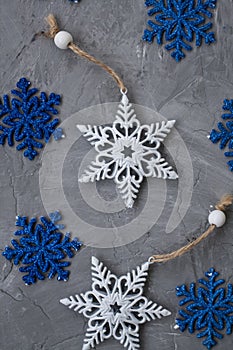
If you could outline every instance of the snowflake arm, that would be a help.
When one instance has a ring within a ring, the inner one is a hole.
[[[133,135],[135,135],[133,131],[131,135],[129,128],[133,128],[134,127],[136,128],[140,126],[140,124],[138,120],[137,119],[134,109],[132,108],[132,104],[130,103],[126,94],[123,94],[122,98],[119,104],[115,122],[114,121],[115,130],[116,132],[119,128],[124,129],[124,130],[126,137]]]
[[[225,99],[224,102],[222,109],[225,111],[228,111],[228,113],[224,113],[222,116],[222,119],[233,119],[233,100],[231,99],[232,100]]]
[[[233,121],[228,121],[226,124],[226,128],[222,122],[220,122],[217,124],[219,131],[214,130],[214,129],[211,131],[210,138],[213,143],[218,143],[220,140],[219,147],[221,149],[223,149],[228,145],[231,150],[233,147]]]
[[[126,167],[119,171],[114,180],[120,193],[122,198],[124,201],[127,208],[132,208],[136,198],[139,191],[140,185],[143,181],[143,177],[140,171],[135,166],[127,164]]]
[[[163,121],[160,123],[157,122],[157,123],[151,125],[151,129],[147,131],[147,136],[151,143],[154,142],[158,141],[158,147],[160,146],[160,142],[163,142],[164,140],[171,131],[176,121],[175,120],[172,120],[168,121]],[[145,142],[144,140],[143,142]]]
[[[9,146],[13,146],[15,141],[19,144],[16,147],[17,150],[24,150],[24,156],[32,160],[38,155],[37,149],[41,149],[44,145],[42,141],[48,142],[51,136],[59,123],[58,119],[52,119],[52,115],[58,115],[58,110],[54,107],[60,105],[60,96],[52,93],[48,96],[43,92],[41,92],[40,97],[36,96],[38,89],[34,88],[30,88],[30,82],[25,78],[21,78],[16,85],[18,89],[11,90],[12,95],[15,96],[10,102],[9,96],[4,95],[3,100],[3,104],[0,100],[0,117],[1,121],[0,126],[0,144],[4,145],[7,141]]]
[[[88,327],[85,336],[84,343],[82,349],[83,350],[88,350],[92,348],[95,348],[95,345],[97,345],[104,341],[104,340],[109,338],[111,336],[111,332],[109,335],[108,329],[108,325],[109,327],[108,321],[102,318],[100,319],[96,319],[95,322],[91,322],[93,321],[91,320],[88,321]],[[96,330],[96,322],[98,322],[98,327]]]
[[[212,268],[205,274],[208,280],[202,279],[198,281],[201,286],[197,288],[195,283],[190,284],[189,290],[185,285],[176,288],[176,293],[178,297],[184,297],[179,303],[180,307],[186,305],[186,311],[182,309],[178,312],[181,317],[175,321],[183,333],[187,327],[190,333],[194,333],[196,329],[201,332],[197,333],[197,338],[204,338],[203,345],[210,349],[217,344],[216,339],[222,339],[223,337],[222,333],[220,333],[226,325],[226,334],[231,334],[233,325],[233,286],[229,283],[226,292],[224,288],[219,288],[225,281],[222,279],[217,280],[219,273]]]
[[[172,179],[177,179],[178,177],[177,173],[173,169],[164,158],[161,157],[160,153],[156,151],[160,146],[160,145],[164,140],[170,132],[176,121],[172,120],[170,121],[163,121],[160,123],[151,124],[147,129],[147,132],[145,126],[142,127],[142,130],[146,133],[146,138],[143,140],[141,142],[147,152],[145,152],[145,156],[151,155],[150,159],[144,158],[142,162],[142,166],[144,166],[144,171],[141,167],[141,172],[145,172],[146,177],[151,177],[149,176],[160,178],[167,179],[165,178]],[[154,157],[151,152],[150,147],[147,146],[151,144],[155,144]]]
[[[101,157],[97,156],[95,161],[92,161],[91,163],[79,179],[79,182],[84,183],[98,181],[106,179],[110,179],[114,178],[117,168],[117,164],[114,164],[114,160],[108,161],[104,160],[106,159],[100,160],[99,158]],[[114,171],[112,170],[115,169]]]
[[[119,279],[119,289],[122,293],[123,291],[122,297],[131,299],[130,298],[131,293],[133,293],[137,295],[141,295],[143,293],[143,289],[148,275],[149,263],[147,262],[142,265],[143,266],[138,266],[135,271],[134,269],[126,275],[121,276]],[[122,290],[120,285],[124,285],[124,289]]]
[[[165,47],[168,51],[173,50],[171,56],[178,62],[185,57],[184,50],[191,51],[192,47],[189,43],[193,42],[194,37],[196,37],[196,46],[200,46],[203,38],[206,44],[210,44],[215,41],[215,37],[214,33],[209,31],[212,27],[212,22],[206,22],[206,18],[210,19],[212,16],[212,11],[216,6],[216,0],[167,0],[169,1],[161,0],[145,0],[145,6],[149,8],[148,15],[155,18],[155,21],[149,20],[147,25],[151,28],[144,31],[143,40],[150,42],[151,44],[156,36],[158,45],[162,45],[164,38],[168,43]]]
[[[65,298],[59,301],[64,305],[75,311],[82,313],[85,317],[89,318],[87,331],[86,332],[83,346],[81,350],[87,350],[94,347],[102,342],[106,339],[110,338],[112,333],[112,327],[107,318],[100,315],[100,311],[98,305],[95,305],[96,296],[91,293],[92,292],[88,292],[80,295],[75,295],[75,297],[71,296],[70,298]],[[96,326],[98,322],[98,328]]]
[[[123,322],[121,324],[119,328],[119,332],[120,330],[122,334],[118,335],[118,331],[117,327],[114,332],[113,335],[115,339],[120,341],[120,342],[125,348],[128,347],[128,350],[136,350],[140,348],[140,343],[139,336],[138,331],[139,333],[139,326],[130,320],[129,321]],[[129,332],[128,333],[128,328],[131,327],[131,331]]]
[[[82,134],[83,132],[83,136],[87,138],[91,145],[103,146],[107,143],[109,143],[109,135],[104,131],[107,129],[101,126],[96,126],[86,125],[88,126],[82,125],[77,125],[77,127]]]
[[[27,217],[17,217],[16,225],[22,228],[15,232],[15,236],[20,236],[22,237],[18,240],[13,239],[11,242],[13,247],[7,246],[2,254],[8,260],[13,260],[15,265],[22,263],[24,265],[19,268],[19,271],[27,274],[23,276],[23,281],[28,285],[35,283],[37,279],[44,280],[46,276],[51,279],[56,275],[58,280],[67,280],[69,275],[69,271],[63,269],[71,264],[70,262],[62,260],[67,256],[71,259],[74,255],[74,251],[78,251],[82,244],[77,239],[71,240],[68,233],[65,236],[58,230],[65,227],[62,225],[55,225],[56,222],[61,219],[59,212],[50,213],[50,220],[44,217],[40,218],[42,224],[37,224],[37,219],[33,218],[28,222]]]
[[[172,166],[171,166],[166,162],[164,158],[160,158],[160,157],[156,159],[153,158],[148,161],[147,162],[147,166],[146,166],[148,173],[147,171],[147,176],[149,176],[166,179],[166,178],[171,179],[177,179],[178,177],[177,173],[173,170]]]
[[[163,317],[171,315],[171,312],[161,306],[154,303],[146,298],[142,296],[139,300],[136,301],[140,303],[140,307],[137,308],[137,323],[143,323],[147,321],[153,320],[157,318],[160,319]],[[135,302],[134,300],[130,306],[130,308],[134,313],[135,311]]]
[[[98,308],[98,303],[96,306],[94,301],[95,301],[96,297],[99,303],[100,301],[98,294],[94,295],[92,291],[84,294],[72,296],[69,298],[65,298],[60,301],[63,304],[74,310],[84,314],[84,316],[89,318],[93,315],[89,312],[93,309],[94,310]],[[92,283],[93,289],[102,289],[105,295],[110,295],[111,291],[109,286],[113,279],[115,281],[115,276],[96,258],[92,256]]]

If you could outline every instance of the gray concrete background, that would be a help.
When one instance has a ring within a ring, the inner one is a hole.
[[[214,21],[217,43],[209,47],[204,45],[188,54],[185,60],[178,64],[162,49],[155,44],[150,46],[140,41],[147,19],[143,0],[82,0],[78,6],[70,4],[67,0],[20,0],[6,1],[0,0],[0,42],[1,52],[0,59],[1,95],[10,91],[22,76],[29,78],[34,86],[48,92],[53,91],[62,95],[63,101],[59,111],[61,120],[68,118],[75,112],[100,103],[120,101],[118,90],[113,80],[100,69],[76,57],[70,52],[63,52],[56,49],[51,41],[43,38],[34,39],[34,34],[45,28],[44,17],[52,11],[59,19],[60,25],[72,33],[76,41],[90,53],[103,60],[120,73],[128,88],[131,101],[158,111],[168,119],[177,119],[176,127],[184,141],[192,159],[195,179],[191,204],[183,221],[173,232],[166,234],[165,228],[177,194],[177,186],[167,182],[166,205],[159,219],[150,231],[134,242],[122,247],[107,249],[84,247],[72,260],[70,280],[66,283],[46,280],[29,287],[24,286],[18,269],[0,256],[0,350],[7,350],[76,350],[81,349],[87,323],[83,317],[65,308],[57,302],[63,297],[88,290],[91,286],[90,269],[90,259],[93,254],[101,260],[116,274],[123,274],[141,264],[152,254],[167,252],[180,247],[199,235],[207,226],[208,209],[226,192],[232,192],[232,174],[227,170],[224,154],[205,137],[220,117],[223,98],[232,98],[233,67],[232,52],[233,37],[232,16],[232,1],[219,2]],[[189,283],[198,279],[211,267],[215,267],[228,282],[233,282],[232,271],[233,256],[232,251],[233,239],[232,235],[233,213],[229,210],[227,224],[194,250],[182,257],[166,264],[152,266],[144,294],[172,311],[173,316],[148,323],[140,328],[141,348],[148,350],[192,350],[204,348],[196,337],[186,332],[181,334],[173,328],[178,309],[178,300],[175,295],[175,287],[183,283]],[[39,171],[42,165],[40,156],[32,163],[14,149],[7,146],[0,148],[0,171],[1,203],[0,214],[1,252],[13,237],[15,215],[40,216],[46,213],[40,196],[39,181]],[[87,143],[79,142],[70,152],[65,163],[64,178],[65,190],[69,195],[79,184],[74,182],[75,155],[89,149]],[[101,215],[97,212],[91,217],[93,225],[106,227],[109,223],[109,214]],[[123,349],[118,342],[112,339],[100,344],[97,349]],[[228,350],[232,348],[232,336],[225,336],[215,349]],[[102,183],[99,187],[99,193],[107,199],[113,192],[114,186]],[[121,213],[123,222],[133,219],[138,213],[139,200],[131,214],[127,209]],[[75,196],[67,196],[75,208]],[[146,196],[147,187],[146,182],[143,188],[143,197]],[[64,222],[68,231],[69,224],[64,217]],[[78,227],[74,235],[80,235]],[[69,175],[71,179],[69,189]]]

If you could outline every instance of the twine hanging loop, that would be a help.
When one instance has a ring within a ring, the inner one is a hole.
[[[211,234],[215,229],[217,227],[215,224],[211,224],[208,228],[202,235],[192,242],[184,246],[179,249],[167,254],[154,255],[149,258],[149,261],[151,264],[156,263],[161,263],[172,260],[176,258],[181,256],[192,249]],[[215,209],[224,212],[227,208],[227,207],[231,205],[233,201],[233,196],[228,194],[224,196],[223,196],[219,202],[215,205]]]
[[[114,79],[118,86],[120,90],[124,91],[123,92],[127,91],[127,90],[122,80],[118,74],[110,67],[104,63],[80,48],[80,47],[75,44],[70,39],[70,43],[68,43],[67,47],[80,57],[84,58],[93,63],[99,66],[103,69]],[[56,36],[60,31],[58,24],[54,15],[50,14],[46,19],[47,22],[49,26],[49,31],[45,32],[44,34],[46,37],[54,39]]]

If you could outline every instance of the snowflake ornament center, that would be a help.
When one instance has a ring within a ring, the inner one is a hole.
[[[117,291],[110,296],[107,296],[102,300],[101,305],[102,310],[101,315],[109,320],[109,322],[112,326],[116,326],[119,322],[123,321],[127,321],[128,316],[127,312],[130,302],[127,300],[120,298],[120,294],[119,290],[115,290]]]
[[[84,135],[91,144],[94,145],[97,152],[96,158],[86,170],[79,180],[81,182],[92,182],[107,179],[113,179],[125,203],[126,207],[131,208],[133,205],[144,177],[154,177],[166,179],[177,179],[178,175],[160,154],[159,149],[161,143],[170,132],[175,122],[174,120],[165,122],[165,121],[149,124],[151,125],[141,125],[125,93],[124,92],[119,106],[115,120],[111,126],[105,126],[77,125],[77,127]]]
[[[114,145],[113,143],[111,154],[114,159],[119,162],[119,167],[126,167],[128,166],[133,168],[134,167],[138,165],[138,160],[142,158],[143,156],[144,150],[142,145],[138,142],[136,137],[135,136],[129,139],[126,137],[117,139],[115,143]],[[107,158],[106,161],[108,162]]]
[[[127,158],[131,158],[132,160],[134,152],[134,151],[131,146],[127,147],[128,146],[124,146],[124,148],[122,152],[125,158],[125,159]]]
[[[119,305],[116,301],[115,304],[110,304],[110,308],[114,316],[119,313],[121,312],[121,305]]]
[[[100,343],[112,336],[122,344],[127,350],[136,350],[140,347],[139,340],[139,325],[156,318],[160,318],[171,314],[169,311],[147,299],[143,294],[143,290],[148,273],[149,263],[145,263],[131,272],[118,278],[97,259],[92,256],[92,290],[84,293],[60,300],[61,303],[77,312],[82,313],[85,317],[89,319],[87,332],[84,341],[83,350],[87,350],[93,348]]]

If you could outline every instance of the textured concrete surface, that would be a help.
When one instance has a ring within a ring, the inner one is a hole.
[[[21,279],[22,274],[10,263],[0,256],[0,350],[76,350],[81,349],[87,323],[83,317],[65,308],[57,302],[63,297],[88,290],[91,286],[90,269],[90,259],[93,254],[104,262],[115,274],[122,274],[142,263],[152,254],[167,252],[180,247],[199,235],[207,226],[208,209],[226,192],[232,192],[232,174],[228,171],[223,153],[208,141],[207,134],[220,117],[223,98],[232,98],[233,75],[232,46],[233,41],[232,12],[232,1],[219,2],[214,21],[218,43],[209,47],[204,45],[190,53],[184,61],[178,64],[168,54],[156,45],[149,46],[140,41],[147,18],[143,0],[82,0],[78,6],[70,4],[67,0],[20,0],[8,1],[0,0],[0,42],[1,52],[0,59],[1,95],[9,92],[22,75],[29,78],[33,85],[48,92],[53,91],[62,95],[63,102],[60,108],[60,117],[63,122],[76,112],[88,107],[108,102],[118,102],[120,97],[115,83],[100,69],[76,57],[72,53],[57,50],[48,39],[33,36],[45,27],[44,17],[51,12],[58,16],[61,26],[72,32],[75,39],[82,47],[114,68],[120,73],[128,88],[131,101],[159,112],[164,118],[177,120],[176,128],[185,144],[192,160],[194,179],[191,202],[184,218],[172,232],[166,234],[166,226],[177,197],[177,184],[167,182],[165,204],[161,214],[149,231],[135,241],[123,246],[104,249],[85,246],[72,260],[70,280],[64,284],[55,280],[39,282],[35,286],[25,287]],[[148,350],[194,350],[204,348],[196,337],[186,332],[182,334],[173,328],[178,309],[178,300],[175,295],[175,287],[180,284],[195,281],[213,265],[228,282],[233,282],[232,267],[233,259],[232,251],[233,239],[232,235],[233,213],[230,209],[227,224],[191,252],[172,262],[151,267],[145,294],[172,311],[172,316],[148,323],[141,327],[141,348]],[[1,238],[0,251],[13,238],[15,215],[41,216],[46,213],[40,190],[39,173],[43,166],[42,157],[30,162],[14,149],[7,146],[0,148],[0,179],[1,193],[0,226]],[[102,228],[113,227],[117,230],[137,218],[147,200],[149,183],[144,183],[139,199],[132,211],[121,209],[120,214],[99,211],[81,198],[77,176],[82,158],[91,149],[86,141],[81,139],[69,150],[63,165],[63,182],[65,195],[76,215],[94,227]],[[115,199],[116,194],[112,183],[104,182],[96,186],[99,196],[111,201]],[[215,349],[231,350],[233,336],[225,336]],[[98,346],[98,349],[123,349],[117,341],[111,339]],[[144,227],[154,213],[151,209],[140,223]],[[77,225],[74,235],[85,236]],[[72,225],[64,216],[64,222],[68,231]],[[64,203],[54,203],[57,209],[61,209]],[[186,175],[191,174],[191,169],[184,169]],[[54,160],[51,152],[51,167]]]

